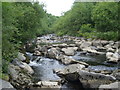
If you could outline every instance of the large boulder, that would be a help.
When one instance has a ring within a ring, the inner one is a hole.
[[[82,83],[85,88],[97,88],[100,86],[98,85],[104,84],[108,84],[112,82],[115,82],[116,80],[116,78],[110,75],[107,75],[93,72],[89,72],[84,70],[80,70],[79,73],[79,79],[81,83]]]
[[[78,80],[79,76],[78,74],[79,70],[83,69],[84,67],[85,69],[85,66],[80,64],[71,64],[73,65],[69,65],[62,69],[57,70],[59,69],[54,70],[55,73],[57,73],[57,75],[68,80],[69,81],[74,81]]]
[[[18,89],[21,89],[31,86],[32,83],[31,74],[27,73],[24,69],[22,69],[18,66],[12,65],[14,64],[9,64],[8,70],[10,77],[10,81],[13,86]]]
[[[10,90],[8,89],[15,90],[16,90],[10,83],[4,80],[0,79],[0,90],[8,90],[6,89]]]
[[[114,83],[102,85],[99,86],[99,90],[120,90],[120,82],[114,82]]]

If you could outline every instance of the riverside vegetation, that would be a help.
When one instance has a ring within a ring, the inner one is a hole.
[[[74,3],[70,11],[65,12],[64,15],[57,17],[59,16],[54,16],[50,14],[46,13],[47,12],[43,9],[45,4],[41,4],[41,5],[37,2],[18,2],[12,3],[4,2],[0,5],[2,5],[2,69],[1,73],[4,75],[0,75],[1,78],[5,79],[7,77],[9,81],[8,71],[8,67],[14,67],[18,69],[18,73],[25,72],[19,69],[23,66],[18,67],[16,67],[10,64],[12,62],[16,60],[17,63],[16,57],[17,59],[20,53],[19,52],[23,53],[27,57],[24,62],[29,63],[30,61],[26,54],[26,50],[31,44],[32,46],[29,50],[34,48],[35,50],[36,44],[35,42],[34,46],[31,42],[34,43],[36,39],[36,37],[38,37],[42,35],[53,33],[57,34],[59,36],[67,35],[79,37],[83,37],[87,39],[94,39],[109,40],[113,40],[114,44],[118,44],[120,43],[116,41],[119,41],[120,37],[119,32],[120,32],[119,17],[119,8],[120,6],[118,2],[101,2],[103,3],[98,2],[94,2],[88,3],[89,2],[83,3]],[[26,80],[25,85],[27,81],[31,83],[31,81],[29,81],[30,76],[29,74],[34,72],[31,69],[28,74],[27,72],[28,79]],[[117,51],[117,46],[111,48],[112,54],[113,55],[115,51],[115,48]],[[68,54],[70,53],[64,49],[61,50],[65,52]],[[47,43],[41,43],[41,46],[45,46],[43,45]],[[93,51],[87,49],[86,51],[91,52]],[[20,63],[27,66],[25,63],[21,62]],[[70,62],[77,63],[74,60]],[[111,53],[108,53],[109,55],[110,57]],[[84,49],[84,47],[80,48],[82,47],[79,48]],[[98,52],[93,52],[98,54]],[[113,42],[108,42],[111,43]],[[88,42],[87,45],[89,44]]]

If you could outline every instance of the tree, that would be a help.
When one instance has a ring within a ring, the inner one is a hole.
[[[98,3],[95,7],[92,14],[92,18],[95,23],[95,25],[96,29],[102,32],[113,31],[117,31],[119,26],[118,19],[118,14],[119,16],[118,11],[118,3],[116,2],[101,2],[103,3]]]

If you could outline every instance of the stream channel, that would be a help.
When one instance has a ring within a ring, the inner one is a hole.
[[[41,81],[60,81],[61,78],[54,73],[53,70],[56,69],[64,68],[66,66],[64,65],[60,62],[57,60],[44,57],[40,56],[34,56],[32,53],[26,52],[29,57],[30,55],[31,59],[30,64],[29,64],[34,70],[35,71],[34,78],[36,82]],[[106,62],[106,58],[105,55],[90,56],[90,55],[87,56],[82,54],[81,52],[77,52],[74,56],[68,56],[71,58],[75,58],[73,59],[83,61],[85,62],[89,64],[89,65],[88,69],[92,71],[97,71],[95,72],[103,70],[112,71],[117,69],[118,68],[116,64],[111,64]],[[67,82],[63,84],[62,87],[63,89],[60,90],[80,90],[81,87],[79,82],[69,83],[71,82]]]

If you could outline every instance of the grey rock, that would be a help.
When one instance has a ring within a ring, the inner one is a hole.
[[[77,47],[69,47],[65,48],[62,48],[61,52],[62,51],[66,54],[64,55],[73,56],[74,55],[76,50],[77,50]]]
[[[74,81],[78,80],[79,76],[78,74],[79,70],[83,69],[84,67],[85,69],[85,66],[80,64],[71,64],[73,65],[69,65],[62,69],[57,69],[55,71],[54,69],[55,73],[57,73],[57,75],[68,80],[69,81]]]
[[[101,74],[99,73],[89,72],[84,70],[80,70],[79,73],[79,79],[81,83],[82,83],[84,87],[91,88],[97,88],[100,86],[98,85],[104,84],[108,84],[112,82],[115,82],[116,80],[116,78],[110,75]]]
[[[17,90],[10,84],[11,83],[4,80],[0,79],[0,90],[4,89],[8,89]]]
[[[48,50],[48,55],[46,55],[50,58],[56,59],[56,55],[57,57],[60,53],[59,48],[58,49],[54,48],[52,48]]]
[[[22,61],[25,61],[26,59],[26,58],[23,53],[20,53],[19,51],[18,56],[17,58]]]
[[[87,63],[80,61],[78,61],[74,59],[64,55],[60,55],[56,57],[56,59],[62,62],[62,63],[67,65],[68,64],[78,64],[76,63],[84,65],[87,67],[89,65]]]
[[[9,64],[9,68],[8,69],[10,77],[10,80],[11,84],[15,86],[15,88],[20,88],[18,89],[24,88],[30,86],[32,82],[31,76],[32,75],[28,73],[23,69],[22,69],[18,66],[12,65],[14,64]]]
[[[115,82],[113,83],[108,84],[104,85],[100,85],[99,88],[99,90],[107,90],[105,89],[109,90],[107,89],[114,90],[120,90],[120,82]]]

